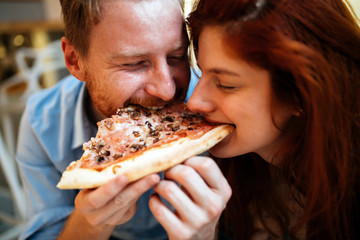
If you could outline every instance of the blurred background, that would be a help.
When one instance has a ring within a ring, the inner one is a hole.
[[[0,0],[0,81],[3,81],[17,73],[19,71],[15,57],[15,53],[19,48],[26,47],[36,48],[38,49],[43,48],[52,41],[59,39],[63,36],[63,29],[64,29],[61,17],[61,8],[58,0]],[[52,84],[54,80],[48,78],[43,84],[47,87]],[[31,60],[35,60],[30,58],[26,60],[30,67],[32,65]]]
[[[64,28],[61,17],[61,11],[59,0],[0,0],[0,236],[0,240],[16,239],[24,224],[24,216],[25,208],[21,184],[18,178],[14,157],[18,123],[27,98],[30,94],[43,88],[47,88],[53,85],[65,76],[69,74],[65,66],[59,40],[63,36]],[[356,14],[360,17],[360,0],[348,0]],[[186,16],[191,10],[193,0],[184,0],[184,11]]]
[[[27,99],[30,94],[43,88],[47,88],[53,85],[69,73],[65,67],[59,39],[63,36],[64,28],[61,17],[61,11],[59,0],[0,0],[0,240],[16,239],[24,225],[25,207],[22,189],[18,176],[14,158],[18,124]]]

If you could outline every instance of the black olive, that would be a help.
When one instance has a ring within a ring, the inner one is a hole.
[[[160,133],[159,132],[155,130],[151,130],[148,134],[148,136],[153,137],[159,137],[160,135]]]
[[[130,113],[130,117],[134,120],[138,120],[140,118],[141,114],[139,112],[135,111]]]
[[[130,146],[130,152],[133,152],[131,153],[136,152],[139,150],[144,146],[139,144],[138,144],[134,144]]]
[[[152,124],[148,121],[146,121],[145,124],[146,125],[150,128],[152,128]]]
[[[104,161],[106,159],[102,156],[99,156],[97,159],[97,163],[100,163]]]
[[[125,155],[123,154],[115,154],[114,157],[114,159],[118,159],[123,157]]]
[[[99,152],[100,157],[101,156],[109,156],[110,155],[110,151],[103,149]]]
[[[172,122],[174,122],[174,118],[171,116],[166,116],[162,119],[165,121]]]
[[[149,117],[153,114],[151,112],[144,109],[143,112],[146,117]]]

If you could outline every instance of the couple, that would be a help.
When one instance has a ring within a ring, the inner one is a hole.
[[[61,40],[66,64],[72,76],[62,80],[57,86],[34,95],[29,100],[21,122],[17,158],[29,205],[29,220],[23,239],[268,239],[356,239],[359,219],[359,149],[360,124],[359,120],[360,52],[360,30],[351,13],[342,0],[199,0],[187,20],[190,32],[190,39],[201,73],[201,77],[188,101],[189,108],[205,115],[209,121],[228,123],[237,126],[233,133],[209,151],[211,157],[194,157],[164,172],[165,178],[154,173],[130,184],[122,175],[98,189],[78,191],[60,190],[55,187],[68,164],[82,155],[82,144],[96,134],[96,122],[115,113],[116,109],[130,103],[135,103],[147,106],[161,106],[174,99],[185,99],[191,74],[188,58],[188,39],[181,9],[181,2],[174,0],[60,0],[65,24],[65,37]]]

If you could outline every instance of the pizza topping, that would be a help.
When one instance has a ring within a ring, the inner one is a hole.
[[[164,125],[157,125],[155,128],[156,131],[160,132],[165,130],[165,129]]]
[[[179,130],[180,128],[180,124],[176,123],[174,124],[167,124],[166,127],[172,131],[175,132]]]
[[[116,113],[116,115],[121,116],[122,116],[123,112],[123,110],[119,109],[118,109]]]
[[[99,155],[102,156],[109,156],[110,155],[110,151],[103,149],[101,151],[100,149]]]
[[[138,120],[139,119],[141,115],[140,112],[134,111],[135,112],[131,112],[130,115],[131,119],[136,120]]]
[[[112,121],[106,121],[105,119],[104,123],[105,127],[109,130],[110,130],[110,131],[114,129],[114,122]]]
[[[174,122],[174,118],[173,117],[168,115],[169,116],[165,116],[162,120],[164,120],[162,122],[166,121],[170,122]]]
[[[114,159],[118,159],[123,157],[125,155],[121,154],[115,154],[114,157]]]
[[[130,146],[130,152],[136,152],[144,147],[144,145],[136,144],[134,144]]]
[[[140,151],[154,147],[160,146],[165,143],[171,142],[183,137],[195,137],[200,136],[215,126],[205,121],[202,115],[190,112],[184,105],[176,105],[159,110],[150,110],[137,105],[133,105],[122,109],[117,110],[116,115],[98,122],[98,132],[95,138],[91,138],[91,140],[83,145],[84,150],[87,152],[78,167],[86,167],[100,170],[109,165],[115,162],[122,161],[136,154]]]
[[[140,137],[141,136],[139,132],[140,131],[133,131],[133,135],[136,137]]]
[[[96,159],[97,163],[100,163],[104,161],[106,159],[102,156],[98,156],[97,161]]]

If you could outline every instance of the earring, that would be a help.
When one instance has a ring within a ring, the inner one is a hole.
[[[303,116],[304,111],[303,110],[299,105],[297,108],[293,113],[296,117],[299,117]]]

